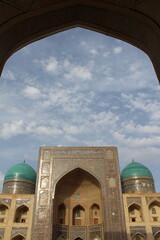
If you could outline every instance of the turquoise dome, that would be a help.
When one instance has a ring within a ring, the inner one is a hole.
[[[8,170],[4,178],[4,182],[5,180],[16,179],[27,180],[29,181],[36,182],[36,173],[34,169],[29,165],[25,163],[22,163],[15,165]]]
[[[153,179],[152,173],[151,173],[149,169],[142,164],[137,162],[132,162],[126,166],[121,173],[121,181],[122,181],[129,178],[135,178],[144,177],[148,177]]]

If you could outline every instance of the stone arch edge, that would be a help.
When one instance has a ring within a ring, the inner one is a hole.
[[[25,18],[20,18],[6,28],[0,29],[0,53],[1,51],[0,60],[0,74],[6,61],[15,52],[28,44],[40,39],[64,30],[79,26],[82,27],[121,39],[143,50],[150,58],[153,64],[158,77],[160,78],[160,69],[159,67],[160,57],[156,48],[160,49],[160,36],[157,25],[150,19],[138,13],[115,6],[111,6],[111,4],[99,3],[96,1],[89,1],[86,3],[77,1],[70,1],[66,4],[58,4],[53,7],[52,10],[45,12],[41,10],[41,12],[31,14]],[[152,36],[152,44],[150,44],[150,39]],[[31,21],[33,26],[32,28],[30,27]],[[129,31],[130,27],[133,31]],[[128,29],[124,26],[128,26]],[[45,24],[43,20],[45,20]]]

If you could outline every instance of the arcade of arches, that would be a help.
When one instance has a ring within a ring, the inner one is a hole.
[[[160,193],[155,193],[154,180],[150,171],[147,167],[139,163],[132,162],[125,167],[121,174],[121,181],[125,182],[125,188],[121,188],[117,156],[117,149],[113,147],[42,147],[40,151],[39,175],[37,177],[38,186],[35,194],[22,193],[14,194],[14,187],[16,183],[17,171],[22,176],[20,168],[15,166],[9,170],[15,178],[9,179],[10,183],[10,188],[6,194],[6,186],[4,183],[5,193],[0,194],[0,240],[84,240],[160,240]],[[26,185],[26,176],[24,173],[24,168],[27,168],[26,174],[28,178],[28,165],[23,163],[23,178],[20,183]],[[123,231],[116,232],[117,227],[121,228],[123,222],[125,231],[125,235]],[[29,174],[34,173],[31,168]],[[109,225],[110,232],[106,230]],[[23,186],[16,190],[21,190]],[[36,234],[36,238],[32,235]],[[125,221],[123,221],[125,215]]]

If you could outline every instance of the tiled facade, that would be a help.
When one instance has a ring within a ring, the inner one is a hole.
[[[156,193],[126,193],[122,194],[118,162],[118,155],[116,147],[42,147],[40,151],[36,193],[35,194],[0,194],[0,240],[97,240],[160,240],[160,194]]]

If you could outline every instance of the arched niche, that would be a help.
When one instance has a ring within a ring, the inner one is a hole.
[[[142,222],[143,220],[142,211],[141,206],[137,205],[139,204],[133,203],[134,204],[130,205],[128,209],[129,219],[130,222]]]
[[[66,240],[66,238],[62,235],[61,235],[56,239],[59,240]]]
[[[146,240],[146,238],[142,235],[139,233],[138,233],[131,239],[134,240]]]
[[[160,240],[160,232],[157,232],[154,237],[155,240]]]
[[[72,217],[73,215],[73,218],[72,225],[76,225],[78,226],[85,225],[86,221],[85,220],[85,209],[80,205],[78,205],[74,207]]]
[[[82,238],[78,237],[76,238],[74,239],[76,240],[84,240]]]
[[[16,209],[14,222],[19,223],[26,223],[28,219],[29,208],[27,206],[23,205],[21,206],[20,206]]]
[[[101,217],[100,206],[98,204],[94,203],[90,208],[90,224],[92,225],[96,225],[101,223]]]
[[[17,235],[15,236],[10,240],[26,240],[26,238],[21,235]]]
[[[101,238],[99,236],[95,235],[94,235],[92,239],[93,240],[101,240]]]
[[[5,204],[1,203],[0,204],[0,223],[5,223],[7,218],[9,209],[8,208]]]
[[[160,202],[156,200],[152,201],[149,205],[149,209],[150,221],[153,222],[159,222],[160,220]]]
[[[62,0],[59,5],[56,1],[52,1],[49,5],[45,5],[31,11],[27,11],[23,14],[16,15],[16,20],[13,16],[10,21],[6,21],[0,28],[0,71],[1,73],[5,61],[16,51],[26,45],[42,38],[73,27],[78,26],[86,28],[112,36],[132,44],[146,52],[153,63],[157,75],[160,80],[160,68],[159,66],[160,58],[159,54],[160,50],[160,32],[158,22],[152,18],[154,16],[154,10],[151,17],[150,17],[140,11],[134,11],[134,9],[128,5],[127,1],[124,1],[127,7],[117,3],[111,3],[111,1],[101,1],[97,0],[93,1],[83,1],[79,2],[78,0],[71,1],[67,1]]]
[[[81,220],[81,225],[87,226],[90,225],[90,217],[89,217],[91,209],[91,206],[96,207],[94,206],[98,206],[100,212],[102,208],[102,190],[101,185],[97,179],[92,175],[86,171],[80,168],[76,168],[68,173],[60,179],[56,185],[54,203],[53,205],[54,219],[53,218],[54,225],[60,224],[59,220],[59,208],[65,206],[65,210],[64,221],[65,225],[67,225],[71,226],[76,224],[75,217],[76,217],[76,215],[78,220],[78,211],[76,214],[76,209],[77,211],[79,206],[80,207],[79,212],[83,214],[79,218],[84,220]],[[93,205],[96,203],[98,205]]]

